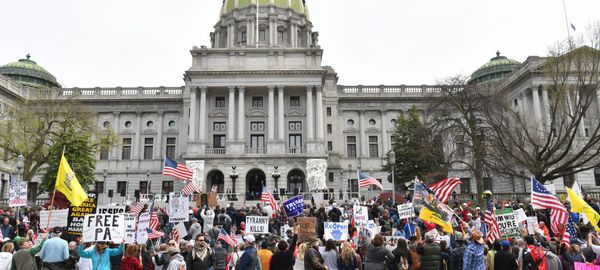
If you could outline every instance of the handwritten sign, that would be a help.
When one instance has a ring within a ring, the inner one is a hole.
[[[50,229],[56,227],[66,227],[67,225],[68,215],[69,213],[69,209],[64,209],[60,210],[53,210],[51,216],[50,222],[48,228]],[[40,211],[40,224],[45,227],[47,224],[49,211]]]
[[[539,228],[538,225],[538,221],[537,217],[533,216],[535,217],[527,217],[527,224],[528,234],[533,235],[537,232]]]
[[[245,232],[248,234],[267,234],[269,233],[268,226],[269,221],[269,217],[257,216],[247,216],[246,219],[246,225]]]
[[[355,225],[358,227],[365,227],[368,221],[368,209],[366,208],[368,207],[355,205],[353,209],[354,213]]]
[[[327,240],[332,239],[337,241],[346,240],[348,239],[348,223],[346,222],[325,222],[324,225],[324,239]]]
[[[130,244],[131,244],[135,243],[136,239],[136,219],[137,219],[135,214],[126,213],[122,215],[124,216],[125,229],[125,234],[124,239],[125,237],[125,243]]]
[[[98,206],[96,212],[96,214],[118,214],[125,213],[125,206]]]
[[[519,230],[518,225],[516,221],[514,211],[510,208],[503,209],[497,210],[496,209],[495,213],[498,226],[500,233],[503,239],[513,238],[519,236]]]
[[[415,216],[414,208],[412,203],[409,203],[400,205],[397,206],[399,219],[411,218]]]
[[[150,214],[146,212],[139,215],[138,224],[136,238],[136,242],[139,244],[144,244],[147,242],[148,238],[147,228],[149,228],[150,218],[151,218]]]
[[[71,206],[69,209],[68,224],[67,234],[82,236],[84,216],[95,213],[97,205],[97,197],[96,193],[87,193],[88,198],[79,207]]]
[[[303,214],[304,208],[304,195],[300,195],[295,197],[291,198],[283,203],[284,207],[285,210],[288,217],[295,217]]]
[[[183,194],[177,193],[170,193],[169,196],[169,222],[173,223],[184,222],[189,221],[189,198]]]
[[[27,182],[21,181],[12,181],[10,182],[9,191],[9,207],[26,206],[27,204]]]
[[[312,237],[316,236],[316,218],[314,217],[298,217],[296,223],[298,227],[297,228],[298,240],[299,242],[303,242],[307,241],[309,237],[314,236]]]
[[[87,215],[84,217],[83,228],[83,242],[95,242],[102,241],[119,243],[123,241],[124,237],[125,227],[124,216],[121,214],[113,215],[115,214],[97,214],[93,215]]]

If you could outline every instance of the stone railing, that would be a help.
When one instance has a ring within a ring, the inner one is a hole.
[[[183,95],[183,91],[184,87],[153,87],[149,88],[145,87],[138,87],[134,88],[128,87],[102,88],[96,87],[98,88],[66,88],[56,89],[59,93],[60,96],[67,97],[72,97],[78,99],[116,99],[120,98],[127,99],[144,99],[167,98],[181,98]]]
[[[409,85],[387,86],[389,85],[369,86],[360,85],[356,86],[347,86],[339,85],[338,88],[338,94],[341,96],[421,96],[441,94],[442,90],[441,86],[427,85],[423,85],[417,86]]]
[[[0,75],[0,88],[4,88],[15,95],[23,97],[23,87],[20,85],[14,82],[10,79],[7,77]]]
[[[304,153],[304,149],[301,147],[288,147],[287,149],[287,153],[290,154],[302,154]]]
[[[245,148],[245,153],[248,154],[266,154],[267,152],[266,148]]]
[[[205,153],[207,155],[225,155],[226,153],[226,148],[206,148]]]

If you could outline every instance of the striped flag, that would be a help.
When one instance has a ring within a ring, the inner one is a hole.
[[[222,240],[232,247],[235,246],[236,243],[234,241],[231,237],[231,236],[227,234],[225,230],[222,227],[218,236],[217,240]]]
[[[4,237],[2,232],[0,229],[0,243],[4,242]]]
[[[486,198],[486,207],[485,212],[484,221],[487,226],[488,230],[487,231],[486,240],[492,243],[497,239],[501,239],[501,236],[494,211],[493,204],[492,206],[491,198]]]
[[[163,175],[166,176],[171,176],[181,180],[191,179],[193,176],[193,171],[188,168],[184,165],[177,162],[167,157],[165,157],[165,161],[163,169]]]
[[[358,182],[359,188],[368,187],[372,185],[378,186],[380,190],[383,190],[383,185],[376,179],[367,175],[359,170],[358,173]]]
[[[265,186],[263,186],[263,188],[261,196],[261,200],[262,202],[270,204],[271,208],[274,210],[278,209],[277,208],[277,204],[275,199]]]
[[[170,238],[171,240],[175,240],[177,242],[181,241],[180,240],[180,235],[178,230],[176,226],[174,227],[173,227],[171,231]]]
[[[130,208],[130,213],[132,213],[138,215],[139,215],[141,211],[143,208],[143,206],[139,204],[136,204],[136,205]]]
[[[569,216],[568,221],[565,228],[565,231],[561,240],[561,244],[565,244],[567,248],[568,247],[570,246],[571,237],[577,238],[577,234],[574,228],[573,223],[573,222],[570,215]]]
[[[184,188],[182,190],[182,194],[187,195],[185,196],[189,196],[191,195],[195,193],[193,192],[198,192],[198,190],[194,182],[192,181],[188,181],[188,182]]]
[[[147,228],[148,237],[149,239],[153,239],[160,238],[164,236],[164,232],[158,231],[155,229]]]
[[[459,184],[463,184],[464,183],[460,181],[460,178],[446,178],[429,186],[429,188],[435,192],[435,195],[438,199],[440,201],[445,204],[446,204],[451,195],[454,190]]]
[[[553,195],[538,181],[533,177],[531,179],[531,204],[534,209],[550,209],[550,217],[551,227],[554,233],[560,234],[559,224],[566,224],[569,216],[569,212],[568,212],[563,204]]]

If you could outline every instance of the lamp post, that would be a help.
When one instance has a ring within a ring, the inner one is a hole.
[[[351,178],[352,168],[352,164],[348,164],[348,173],[349,171],[348,178],[348,197],[349,199],[352,198],[352,187]]]
[[[239,176],[239,175],[236,171],[236,166],[232,166],[232,171],[229,176],[232,180],[232,190],[233,196],[232,200],[237,200],[237,196],[235,186],[236,188],[235,184],[236,180]]]
[[[278,180],[281,176],[281,175],[278,171],[278,166],[274,166],[274,170],[271,176],[273,177],[275,185],[275,191],[276,191],[274,196],[278,199],[279,192],[278,185]]]
[[[146,172],[146,183],[147,181],[146,193],[148,196],[150,189],[151,182],[150,179],[150,172],[148,169]]]
[[[389,152],[389,162],[391,165],[392,186],[393,188],[392,193],[393,199],[393,203],[395,206],[396,201],[395,200],[395,175],[394,177],[395,171],[395,164],[396,160],[395,153],[393,150]]]
[[[24,165],[24,157],[21,153],[17,158],[17,162],[16,167],[17,167],[18,179],[19,181],[23,181],[22,176]],[[20,212],[19,213],[20,208],[18,205],[17,210],[17,218],[19,218]]]

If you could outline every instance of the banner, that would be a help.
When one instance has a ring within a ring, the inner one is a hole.
[[[337,241],[348,240],[348,223],[346,222],[325,222],[324,225],[324,239],[327,240],[332,239]]]
[[[126,213],[122,215],[124,216],[125,231],[125,236],[124,236],[126,245],[127,244],[131,244],[135,243],[136,239],[136,219],[137,219],[135,214]]]
[[[96,210],[96,214],[118,214],[125,213],[125,206],[98,206]]]
[[[284,207],[285,210],[288,217],[294,217],[302,215],[304,210],[304,195],[299,195],[288,200],[283,203]]]
[[[95,213],[97,206],[97,194],[88,192],[87,196],[88,198],[78,207],[72,205],[69,207],[68,226],[67,232],[68,234],[81,236],[82,235],[84,216]]]
[[[83,242],[93,242],[104,241],[108,242],[121,243],[124,238],[125,227],[124,216],[121,214],[96,214],[94,215],[87,215],[84,217],[83,228]]]
[[[298,242],[300,243],[305,242],[309,239],[308,238],[312,236],[316,236],[316,226],[317,222],[315,217],[298,217],[296,222],[297,226]]]
[[[169,193],[169,222],[173,223],[184,222],[189,221],[189,198],[183,194],[177,193]]]
[[[246,225],[245,232],[248,234],[268,234],[269,232],[268,228],[269,222],[269,217],[257,216],[247,216],[246,219]]]
[[[411,218],[415,216],[414,208],[412,203],[409,203],[400,205],[397,206],[399,219]]]
[[[421,210],[419,217],[423,220],[431,222],[441,226],[443,230],[449,233],[453,233],[453,229],[451,225],[445,221],[443,215],[439,214],[441,213],[434,212],[430,210],[426,207],[422,207]]]
[[[503,239],[514,238],[519,236],[519,228],[515,218],[515,214],[512,208],[508,208],[504,209],[496,210],[495,213],[498,226],[500,233]]]
[[[9,207],[26,206],[27,204],[27,182],[21,181],[12,181],[10,182],[9,191]]]
[[[353,214],[355,222],[355,226],[358,227],[363,227],[367,224],[368,220],[368,208],[365,206],[359,206],[355,205],[353,208]]]
[[[55,227],[67,227],[68,223],[67,222],[69,213],[69,209],[63,209],[59,210],[53,210],[48,228],[51,229]],[[45,228],[48,223],[48,217],[49,211],[43,210],[41,211],[40,212],[40,223],[41,227]]]
[[[136,242],[139,244],[144,244],[147,242],[148,238],[147,228],[149,228],[150,218],[151,218],[150,214],[148,212],[140,214],[138,221],[138,224],[136,238]]]

